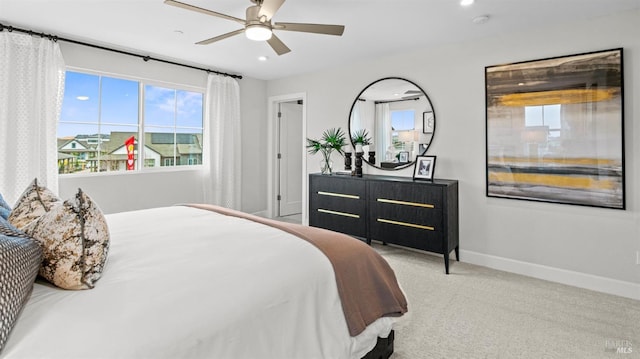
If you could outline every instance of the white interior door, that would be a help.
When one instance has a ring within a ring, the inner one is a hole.
[[[278,216],[287,216],[301,213],[302,209],[302,140],[302,113],[303,107],[301,101],[290,101],[288,102],[280,102],[278,107]]]

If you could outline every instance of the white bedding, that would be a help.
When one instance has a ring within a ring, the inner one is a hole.
[[[2,353],[2,358],[239,358],[309,359],[316,358],[359,358],[374,347],[377,336],[386,337],[392,328],[394,318],[381,318],[355,338],[349,336],[338,294],[332,267],[327,258],[311,244],[280,230],[250,221],[189,207],[177,206],[107,215],[111,236],[110,254],[103,275],[93,290],[65,291],[37,281],[30,301],[21,314]]]

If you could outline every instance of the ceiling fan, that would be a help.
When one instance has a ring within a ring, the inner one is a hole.
[[[275,30],[292,31],[341,36],[344,31],[344,26],[340,25],[315,24],[299,23],[271,22],[272,17],[282,5],[285,0],[249,0],[256,5],[249,6],[246,10],[246,19],[242,19],[181,2],[173,0],[164,0],[165,4],[174,6],[233,21],[243,25],[242,29],[237,30],[198,42],[196,44],[205,45],[240,34],[244,32],[248,38],[257,41],[266,41],[278,55],[282,55],[292,51],[272,32]]]

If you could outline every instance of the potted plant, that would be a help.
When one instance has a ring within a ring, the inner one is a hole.
[[[359,129],[352,133],[351,140],[355,147],[356,153],[359,152],[363,152],[362,146],[368,145],[371,144],[371,140],[368,133],[366,129]]]
[[[346,136],[340,127],[336,128],[332,128],[324,131],[320,140],[316,140],[307,138],[307,147],[309,154],[315,154],[319,152],[322,154],[323,158],[321,161],[321,172],[324,174],[332,174],[332,168],[331,155],[334,150],[342,155],[344,153],[342,147],[346,146]]]

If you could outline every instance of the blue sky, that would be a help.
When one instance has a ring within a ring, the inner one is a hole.
[[[129,80],[106,77],[102,76],[102,93],[100,93],[100,77],[97,75],[66,71],[65,90],[58,132],[58,137],[74,136],[78,134],[95,134],[98,130],[97,125],[99,118],[102,122],[101,132],[122,131],[133,132],[137,131],[138,117],[138,99],[139,91],[138,82]],[[174,132],[173,126],[202,128],[202,107],[203,95],[199,93],[145,85],[145,102],[144,106],[146,131],[151,132]],[[187,129],[178,129],[177,132],[201,132]],[[64,122],[76,122],[71,125]]]

